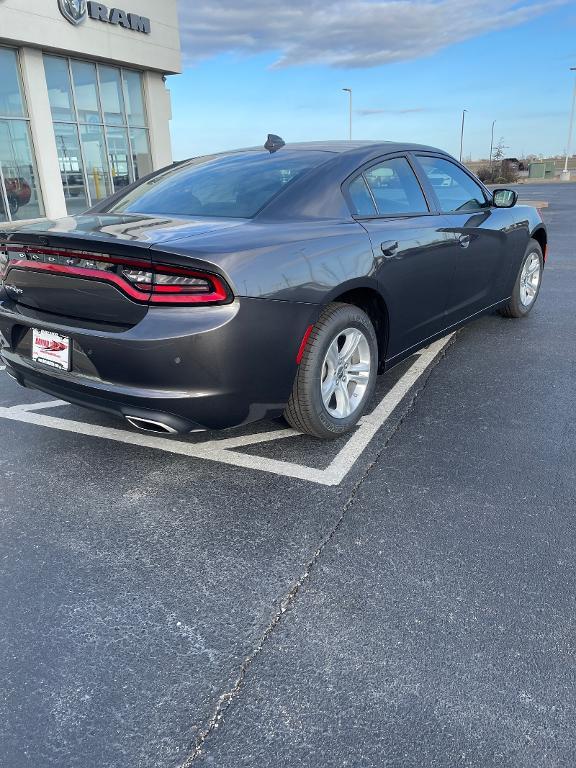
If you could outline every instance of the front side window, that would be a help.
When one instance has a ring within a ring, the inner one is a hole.
[[[482,209],[488,206],[483,190],[469,175],[453,163],[445,159],[420,155],[418,159],[424,170],[429,181],[433,187],[443,212],[467,212]]]
[[[330,155],[324,152],[306,151],[294,152],[284,151],[273,154],[266,152],[254,151],[220,156],[215,158],[201,158],[158,175],[136,187],[109,210],[114,213],[139,213],[159,215],[192,217],[199,216],[241,218],[251,218],[280,191],[314,167],[329,159]]]

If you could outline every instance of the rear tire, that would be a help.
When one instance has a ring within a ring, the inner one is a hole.
[[[501,315],[508,318],[519,318],[526,317],[532,309],[538,296],[541,285],[544,263],[541,247],[536,240],[530,239],[520,266],[511,297],[506,305],[497,310]]]
[[[334,439],[352,430],[362,415],[374,391],[378,366],[378,347],[374,328],[367,314],[356,306],[334,302],[326,307],[309,336],[284,416],[294,429],[321,439]]]

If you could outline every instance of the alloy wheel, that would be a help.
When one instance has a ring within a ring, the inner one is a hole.
[[[536,297],[540,283],[541,277],[541,267],[539,253],[533,252],[529,254],[524,263],[520,279],[520,299],[523,306],[528,307],[533,303]]]
[[[324,405],[329,414],[334,418],[339,419],[347,418],[356,411],[364,400],[370,379],[371,365],[371,356],[369,343],[364,333],[357,328],[350,327],[339,332],[329,345],[322,367],[321,376],[321,392]]]

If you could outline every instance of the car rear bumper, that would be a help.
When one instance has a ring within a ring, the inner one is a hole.
[[[228,305],[211,307],[152,308],[137,325],[127,329],[85,323],[24,308],[6,297],[0,300],[0,330],[9,344],[1,352],[8,371],[22,385],[40,390],[67,401],[118,415],[159,422],[178,432],[196,429],[221,429],[280,414],[288,400],[296,370],[296,359],[302,337],[316,309],[314,305],[258,299],[240,299]],[[72,369],[68,372],[55,370],[31,361],[31,328],[51,330],[71,338]]]

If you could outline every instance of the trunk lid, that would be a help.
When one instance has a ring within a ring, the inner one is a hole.
[[[239,220],[207,219],[188,220],[138,215],[87,215],[51,221],[43,221],[25,225],[9,225],[0,227],[0,250],[9,253],[10,267],[4,280],[4,286],[10,299],[23,307],[72,318],[130,326],[140,321],[149,309],[147,301],[121,279],[123,269],[146,271],[152,263],[151,248],[161,248],[163,243],[216,231],[240,224]]]

